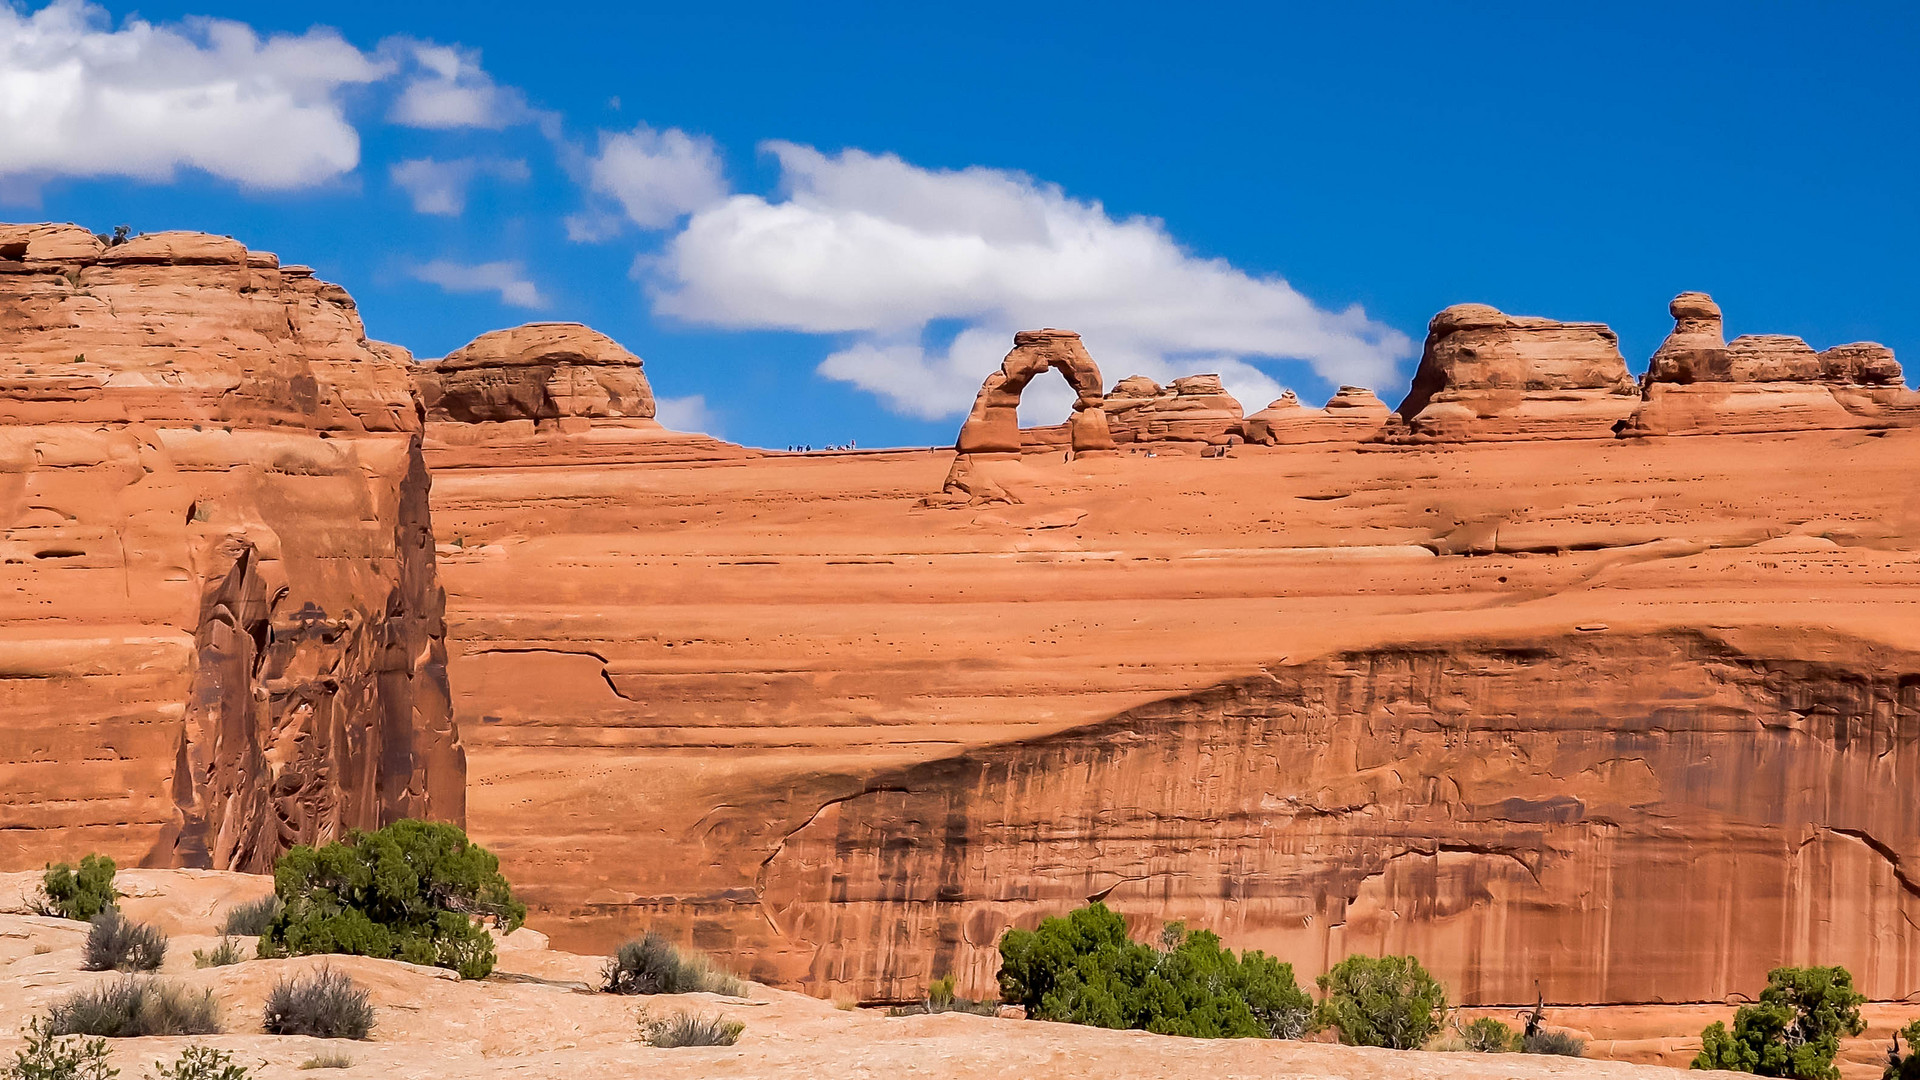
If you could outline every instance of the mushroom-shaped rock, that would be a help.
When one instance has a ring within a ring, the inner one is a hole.
[[[1013,347],[997,370],[988,375],[958,436],[956,448],[961,453],[1018,453],[1022,443],[1017,413],[1020,396],[1027,383],[1050,368],[1060,372],[1077,394],[1068,428],[1072,447],[1077,451],[1106,450],[1114,447],[1102,406],[1104,381],[1077,333],[1051,328],[1017,332]]]
[[[1508,315],[1486,304],[1461,304],[1444,309],[1433,318],[1411,390],[1397,411],[1406,424],[1405,436],[1417,440],[1449,441],[1610,437],[1615,424],[1632,412],[1638,391],[1619,351],[1617,337],[1605,324]]]
[[[1619,432],[1629,436],[1741,433],[1812,429],[1879,428],[1920,424],[1920,396],[1905,390],[1900,366],[1889,349],[1873,343],[1850,343],[1818,353],[1798,336],[1750,333],[1723,343],[1720,310],[1705,293],[1688,292],[1676,297],[1670,306],[1676,327],[1653,356],[1645,382],[1642,402]]]
[[[602,333],[577,323],[535,323],[485,334],[442,359],[421,365],[416,377],[430,420],[470,423],[527,420],[538,422],[572,418],[653,419],[656,403],[643,371],[643,361]]]
[[[1649,382],[1689,383],[1699,380],[1724,379],[1728,361],[1721,310],[1708,294],[1701,292],[1683,292],[1670,301],[1670,311],[1676,326],[1653,355],[1647,378]]]
[[[1343,385],[1323,409],[1304,408],[1291,390],[1266,408],[1246,418],[1241,428],[1248,442],[1263,445],[1287,445],[1334,442],[1365,442],[1380,434],[1391,417],[1391,411],[1370,389]]]

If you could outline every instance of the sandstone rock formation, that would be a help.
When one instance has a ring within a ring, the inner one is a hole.
[[[1239,432],[1243,414],[1241,404],[1224,389],[1218,374],[1201,374],[1177,378],[1166,388],[1141,375],[1122,379],[1106,397],[1103,406],[1115,443],[1182,443],[1222,445]]]
[[[1629,416],[1637,403],[1637,388],[1618,349],[1617,335],[1602,323],[1563,323],[1545,318],[1510,316],[1481,303],[1449,306],[1433,318],[1410,392],[1396,411],[1405,426],[1398,437],[1414,441],[1455,441],[1612,437],[1615,425]]]
[[[536,323],[485,334],[440,360],[422,364],[416,376],[429,420],[467,423],[524,420],[540,422],[604,418],[654,419],[655,403],[639,358],[597,331],[575,323]]]
[[[465,775],[445,682],[441,591],[437,585],[418,407],[407,370],[376,351],[344,291],[224,237],[160,232],[110,247],[75,225],[0,226],[0,518],[6,522],[6,603],[0,611],[0,865],[19,867],[102,849],[129,863],[263,869],[284,845],[403,816],[462,817]]]
[[[1725,342],[1720,308],[1705,293],[1689,292],[1678,295],[1669,306],[1677,325],[1652,358],[1644,384],[1644,401],[1620,430],[1629,436],[1920,426],[1920,395],[1906,389],[1901,369],[1891,350],[1874,343],[1853,343],[1816,353],[1803,339],[1785,335],[1746,335]]]
[[[1068,426],[1070,444],[1075,451],[1111,450],[1115,446],[1102,405],[1104,400],[1102,375],[1075,332],[1049,329],[1016,333],[1015,344],[998,370],[988,375],[958,436],[956,447],[960,453],[1018,453],[1022,445],[1017,413],[1020,396],[1029,381],[1051,368],[1060,372],[1077,394]]]
[[[1289,445],[1332,442],[1360,443],[1370,441],[1382,435],[1392,417],[1392,411],[1369,389],[1343,385],[1323,409],[1307,409],[1291,391],[1243,421],[1241,428],[1247,442],[1259,445]]]
[[[1920,825],[1903,812],[1920,766],[1920,508],[1909,495],[1920,430],[1803,425],[1684,438],[1613,436],[1641,399],[1605,327],[1509,317],[1472,304],[1440,313],[1397,433],[1361,434],[1384,419],[1370,396],[1344,390],[1319,418],[1282,401],[1241,423],[1264,436],[1222,458],[1114,453],[1100,373],[1071,333],[1022,333],[950,450],[775,456],[660,427],[636,360],[582,327],[523,327],[412,370],[404,350],[368,341],[344,292],[221,238],[167,234],[109,248],[76,228],[0,230],[0,485],[9,528],[0,666],[0,864],[17,868],[99,847],[133,861],[260,867],[279,845],[406,812],[459,818],[461,745],[468,751],[467,818],[560,944],[598,950],[646,926],[677,933],[762,979],[821,995],[897,1001],[950,972],[975,996],[989,992],[999,932],[1097,897],[1143,931],[1181,917],[1316,972],[1350,950],[1415,951],[1467,1004],[1712,1002],[1754,992],[1777,963],[1845,963],[1883,1001],[1920,992]],[[1774,338],[1725,345],[1699,297],[1685,301],[1644,400],[1704,387],[1793,385],[1898,414],[1906,393],[1883,351],[1859,345],[1812,355]],[[1019,454],[1018,390],[1054,366],[1079,393],[1070,454]],[[439,585],[447,587],[447,670],[462,727],[455,739],[440,668]],[[929,499],[970,460],[966,498]]]

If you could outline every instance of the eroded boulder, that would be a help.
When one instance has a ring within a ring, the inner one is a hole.
[[[1415,441],[1464,441],[1610,437],[1616,424],[1633,412],[1638,390],[1619,351],[1617,335],[1605,324],[1508,315],[1486,304],[1460,304],[1445,309],[1433,318],[1411,390],[1396,412],[1402,421],[1394,437]]]

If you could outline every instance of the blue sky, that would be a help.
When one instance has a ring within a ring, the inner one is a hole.
[[[1817,346],[1876,339],[1920,364],[1918,17],[1908,5],[1622,5],[1578,15],[1567,5],[725,5],[333,3],[319,9],[206,0],[131,6],[0,3],[0,218],[212,230],[311,265],[355,294],[373,336],[438,356],[486,330],[542,318],[589,322],[640,353],[672,419],[753,444],[947,444],[976,386],[1024,325],[1080,328],[1108,379],[1221,370],[1251,412],[1284,386],[1312,402],[1355,380],[1397,404],[1432,312],[1471,299],[1517,313],[1609,321],[1638,369],[1670,325],[1664,302],[1683,288],[1713,292],[1732,332],[1794,332]],[[1065,413],[1057,390],[1029,411]]]

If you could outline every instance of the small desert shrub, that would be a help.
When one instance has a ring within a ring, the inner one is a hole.
[[[54,1004],[49,1015],[53,1034],[100,1036],[111,1038],[220,1034],[219,1007],[210,990],[192,991],[158,979],[131,976],[74,992]]]
[[[1495,1018],[1482,1016],[1465,1025],[1456,1024],[1456,1029],[1464,1047],[1468,1051],[1488,1053],[1509,1052],[1517,1046],[1517,1036],[1510,1026]]]
[[[992,1016],[997,1014],[998,1002],[976,1001],[958,996],[955,991],[956,979],[950,974],[930,982],[925,996],[920,1003],[889,1009],[888,1015],[894,1017],[952,1012],[958,1012]]]
[[[152,1080],[248,1080],[249,1072],[245,1067],[234,1064],[230,1053],[203,1046],[189,1046],[183,1050],[180,1057],[171,1065],[156,1061]]]
[[[27,1025],[24,1047],[16,1052],[14,1061],[0,1072],[4,1080],[113,1080],[119,1071],[109,1066],[110,1051],[104,1039],[79,1040],[57,1036],[49,1019],[36,1017]]]
[[[684,951],[660,934],[650,931],[641,938],[622,945],[605,966],[602,991],[617,994],[674,994],[704,992],[737,997],[748,993],[745,981],[719,968],[706,955],[688,950]]]
[[[475,920],[490,916],[507,932],[524,922],[526,907],[514,899],[495,856],[471,842],[460,828],[446,824],[403,819],[372,833],[352,832],[344,841],[317,848],[303,845],[290,849],[275,864],[276,894],[283,905],[259,938],[258,951],[261,957],[334,953],[371,956],[452,969],[463,978],[485,978],[496,963],[491,936]]]
[[[1710,1025],[1702,1032],[1703,1048],[1691,1066],[1698,1069],[1722,1069],[1804,1080],[1838,1080],[1839,1074],[1833,1063],[1841,1037],[1861,1034],[1865,1027],[1858,1008],[1866,999],[1854,989],[1850,973],[1843,967],[1778,968],[1772,971],[1757,1003],[1737,1008],[1731,1033],[1721,1021]]]
[[[227,966],[240,963],[247,959],[237,942],[232,938],[223,936],[219,945],[211,950],[194,950],[195,966],[201,968]]]
[[[1324,995],[1317,1012],[1322,1025],[1336,1029],[1343,1043],[1397,1049],[1420,1048],[1435,1032],[1446,1006],[1444,988],[1411,956],[1369,957],[1353,954],[1316,980]]]
[[[1543,1029],[1519,1038],[1519,1050],[1524,1053],[1576,1057],[1583,1057],[1586,1045],[1584,1040],[1564,1031]]]
[[[1159,949],[1130,939],[1123,917],[1097,902],[1060,917],[1048,917],[1034,930],[1009,929],[1001,938],[999,983],[1002,1001],[1023,1006],[1029,1018],[1205,1038],[1238,1037],[1297,1038],[1311,1028],[1313,1004],[1295,980],[1292,967],[1253,949],[1236,956],[1210,931],[1188,932],[1181,923],[1169,924],[1162,932]]]
[[[119,895],[114,886],[116,866],[111,858],[98,854],[89,854],[81,860],[78,870],[65,862],[49,865],[43,875],[40,897],[31,904],[36,913],[81,921],[90,921],[102,911],[115,907]]]
[[[643,1011],[639,1016],[640,1037],[650,1045],[659,1048],[672,1048],[696,1046],[732,1046],[737,1042],[745,1027],[743,1022],[720,1016],[708,1016],[681,1011],[666,1017],[654,1017]]]
[[[305,976],[280,980],[271,990],[265,1007],[264,1028],[271,1035],[303,1035],[325,1038],[367,1039],[374,1024],[374,1012],[368,993],[345,974],[324,968]]]
[[[259,899],[234,905],[228,909],[218,929],[223,936],[258,937],[265,934],[284,906],[278,895],[270,895]]]
[[[105,971],[109,970],[149,972],[157,971],[164,961],[168,943],[166,936],[155,927],[130,921],[116,908],[106,908],[93,917],[84,950],[83,969],[91,971]]]
[[[302,1070],[307,1070],[341,1068],[350,1068],[354,1063],[352,1058],[342,1051],[325,1051],[305,1061],[298,1067]]]

